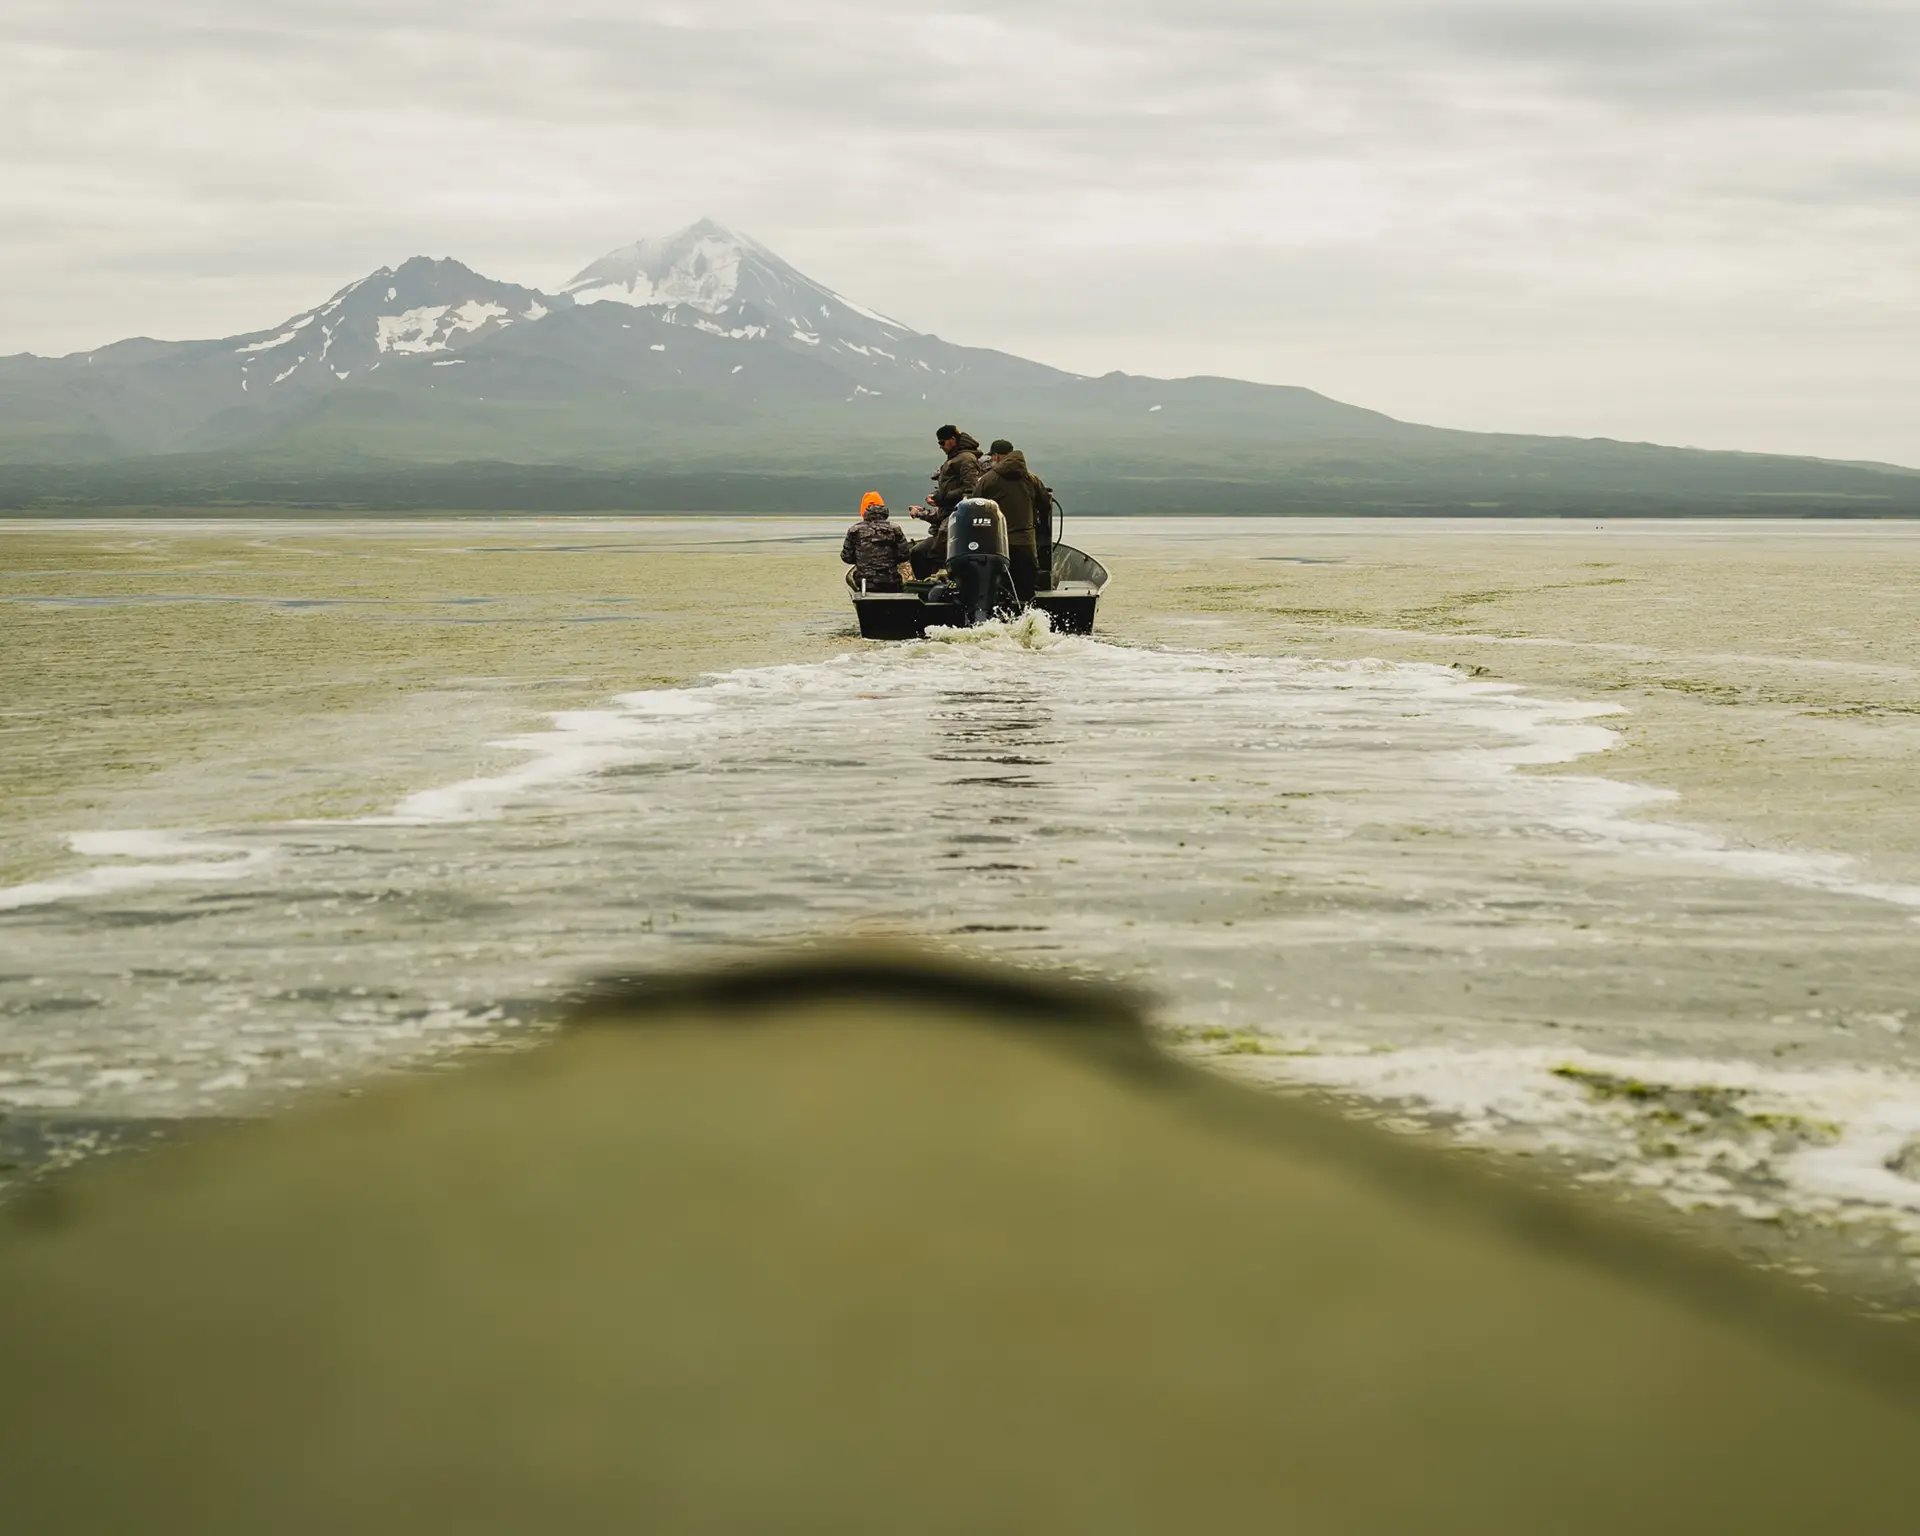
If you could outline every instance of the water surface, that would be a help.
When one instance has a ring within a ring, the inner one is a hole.
[[[1920,1086],[1908,1033],[1918,890],[1831,856],[1756,846],[1689,826],[1669,796],[1605,776],[1617,705],[1552,696],[1436,664],[1314,660],[1207,649],[1209,618],[1195,613],[1192,646],[1058,638],[1026,624],[723,674],[687,687],[640,689],[533,723],[475,774],[448,763],[374,817],[74,831],[65,869],[0,892],[0,1107],[135,1122],[237,1111],[523,1030],[560,988],[599,970],[707,959],[757,944],[874,928],[983,948],[1021,963],[1086,967],[1152,987],[1186,1045],[1266,1083],[1312,1082],[1423,1113],[1465,1138],[1579,1153],[1681,1200],[1872,1220],[1920,1232]],[[821,529],[687,523],[646,529],[646,538],[705,549],[822,538]],[[1116,543],[1219,539],[1218,529],[1173,525],[1116,530]],[[592,559],[596,542],[534,534],[515,552]],[[454,528],[476,553],[509,548]],[[408,761],[432,763],[431,743],[408,742]]]

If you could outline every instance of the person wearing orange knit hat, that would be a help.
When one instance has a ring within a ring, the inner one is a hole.
[[[884,498],[875,490],[863,495],[860,507],[860,520],[845,534],[841,555],[843,562],[854,568],[850,579],[858,589],[875,592],[899,592],[903,588],[901,565],[909,559],[911,544],[905,533],[891,521]]]

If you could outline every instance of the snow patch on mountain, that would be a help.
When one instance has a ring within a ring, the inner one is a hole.
[[[233,349],[236,355],[242,355],[261,352],[275,349],[297,338],[300,330],[296,327],[273,337]]]
[[[759,325],[743,325],[730,328],[716,323],[709,319],[701,318],[693,321],[694,328],[713,335],[729,339],[758,339],[767,335],[767,327]]]
[[[381,352],[423,352],[437,349],[435,338],[439,325],[450,306],[441,305],[415,308],[394,316],[380,316],[376,318],[376,344]]]
[[[495,321],[502,326],[513,324],[509,311],[502,305],[470,300],[458,305],[420,306],[394,316],[378,316],[376,322],[376,345],[380,351],[413,354],[447,350],[454,337],[461,333],[478,331]]]

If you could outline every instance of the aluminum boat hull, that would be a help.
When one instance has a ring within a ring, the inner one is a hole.
[[[899,593],[876,593],[854,590],[851,594],[863,639],[902,640],[921,638],[932,627],[967,627],[967,617],[960,604],[935,598],[936,584],[915,582]],[[1099,598],[1110,576],[1102,563],[1071,546],[1057,543],[1054,548],[1053,586],[1036,592],[1032,605],[1047,613],[1056,633],[1093,634]]]

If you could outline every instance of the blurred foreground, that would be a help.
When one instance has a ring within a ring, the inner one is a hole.
[[[542,1049],[89,1170],[13,1209],[0,1229],[0,1477],[15,1530],[168,1532],[987,1529],[1555,1532],[1906,1531],[1920,1495],[1920,1364],[1906,1339],[1583,1207],[1504,1184],[1448,1155],[1178,1066],[1154,1050],[1127,997],[1032,975],[870,951],[601,988]]]

